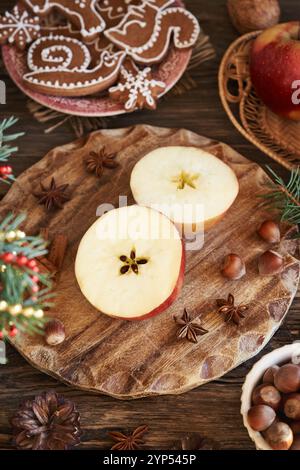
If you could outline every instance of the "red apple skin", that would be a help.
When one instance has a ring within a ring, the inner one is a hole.
[[[293,104],[292,99],[292,95],[296,90],[291,88],[294,81],[300,81],[300,22],[296,21],[277,25],[265,31],[255,40],[250,53],[250,72],[252,82],[257,94],[267,107],[280,116],[296,121],[300,120],[300,105]]]
[[[186,263],[185,254],[185,244],[182,239],[182,253],[181,264],[178,279],[175,288],[171,294],[163,303],[153,310],[142,316],[130,318],[126,317],[122,317],[109,314],[105,314],[113,318],[128,321],[139,321],[149,319],[154,317],[161,313],[172,305],[179,295],[181,291],[184,282],[185,268]]]

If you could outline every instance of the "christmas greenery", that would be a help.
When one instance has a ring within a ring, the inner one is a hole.
[[[9,145],[11,144],[9,143],[24,135],[23,133],[7,134],[6,133],[8,129],[15,125],[18,120],[13,117],[5,119],[0,123],[0,181],[10,184],[14,179],[12,172],[12,168],[8,165],[2,165],[7,162],[10,156],[18,150],[18,147]]]
[[[286,184],[283,179],[276,174],[271,168],[267,167],[273,177],[274,183],[270,184],[268,192],[262,196],[265,200],[266,204],[280,212],[281,220],[292,224],[300,224],[300,166],[292,171],[289,180]]]
[[[25,332],[29,332],[42,333],[45,320],[44,315],[44,309],[50,306],[49,301],[51,297],[51,282],[48,275],[41,273],[38,264],[37,258],[46,254],[46,244],[41,237],[27,236],[19,227],[26,217],[25,215],[20,215],[16,217],[10,213],[0,224],[0,339],[7,337],[5,336],[15,337],[18,331]]]

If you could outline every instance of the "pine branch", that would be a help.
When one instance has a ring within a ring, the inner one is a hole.
[[[19,229],[21,223],[25,221],[26,215],[22,214],[16,217],[10,213],[0,224],[0,339],[7,336],[15,336],[17,331],[41,333],[45,320],[43,310],[52,305],[50,301],[53,296],[51,291],[52,283],[48,275],[40,273],[36,262],[36,258],[47,253],[45,241],[39,237],[27,236],[23,231]]]
[[[15,140],[24,135],[24,133],[5,134],[7,130],[17,123],[18,119],[11,117],[12,118],[5,119],[0,122],[0,163],[4,163],[8,161],[12,154],[18,151],[18,147],[7,144]],[[5,182],[3,183],[10,184],[14,179],[11,167],[3,165],[0,168],[0,181]]]
[[[300,167],[292,171],[288,183],[285,183],[283,179],[276,174],[270,167],[267,167],[275,182],[269,185],[269,191],[261,196],[265,199],[265,204],[280,212],[281,221],[290,223],[291,224],[300,224]]]

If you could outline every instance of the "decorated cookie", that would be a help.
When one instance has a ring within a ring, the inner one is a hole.
[[[112,54],[107,51],[103,51],[99,58],[99,64],[93,68],[89,68],[91,61],[91,55],[87,46],[77,39],[68,37],[51,35],[47,37],[41,37],[32,44],[28,52],[28,66],[31,72],[24,75],[23,79],[30,88],[42,93],[60,96],[83,96],[88,95],[102,91],[106,89],[116,82],[122,64],[125,58],[125,53],[121,51]]]
[[[57,9],[68,18],[70,22],[74,25],[75,29],[79,30],[84,38],[90,39],[94,38],[105,29],[105,23],[102,17],[96,10],[95,6],[97,0],[23,0],[24,3],[33,10],[36,15],[47,15],[53,8]]]
[[[153,79],[150,66],[141,70],[134,64],[132,60],[127,59],[121,69],[120,74],[120,80],[117,85],[109,89],[109,95],[113,100],[123,104],[126,111],[130,112],[136,109],[148,108],[149,109],[156,109],[156,102],[161,93],[163,92],[166,86],[163,82]]]
[[[167,53],[172,40],[177,49],[190,48],[196,43],[200,31],[200,27],[196,18],[188,11],[183,8],[177,7],[172,7],[173,0],[144,0],[140,6],[131,6],[124,18],[117,26],[109,29],[104,33],[108,39],[122,49],[137,62],[143,64],[152,64],[161,62]]]
[[[110,28],[115,26],[120,23],[120,22],[124,17],[127,13],[130,6],[134,5],[138,5],[142,3],[142,0],[98,0],[97,9],[104,20],[106,24],[106,28]]]
[[[17,6],[10,12],[6,12],[4,16],[0,16],[0,44],[9,43],[7,44],[15,45],[18,49],[23,50],[25,49],[27,45],[40,36],[40,21],[37,16],[33,17],[26,11]]]

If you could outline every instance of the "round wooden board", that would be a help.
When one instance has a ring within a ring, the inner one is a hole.
[[[52,235],[63,232],[69,237],[69,246],[59,281],[56,286],[55,308],[49,314],[64,321],[67,334],[66,341],[58,347],[47,346],[43,337],[19,336],[14,345],[32,365],[64,382],[85,390],[104,393],[122,399],[131,399],[154,395],[178,394],[218,378],[259,352],[267,343],[281,324],[297,291],[300,267],[297,259],[298,241],[288,240],[290,231],[284,227],[286,234],[278,248],[285,257],[285,268],[281,275],[263,278],[257,273],[257,256],[269,247],[256,235],[256,228],[268,215],[256,196],[263,191],[268,178],[259,166],[248,161],[226,145],[214,142],[186,130],[165,129],[141,125],[134,128],[97,131],[86,138],[53,150],[40,161],[21,175],[0,204],[0,216],[11,210],[28,212],[28,219],[24,227],[28,233],[38,233],[41,228],[48,227]],[[120,194],[128,196],[128,204],[134,203],[129,186],[130,174],[135,163],[147,153],[155,148],[167,145],[190,145],[207,149],[226,162],[234,169],[240,181],[240,193],[235,203],[223,220],[205,235],[205,246],[199,251],[188,251],[185,281],[181,296],[167,311],[152,319],[140,322],[129,322],[112,319],[96,311],[81,294],[74,275],[74,262],[79,242],[86,231],[96,219],[96,211],[99,204],[108,203],[118,207]],[[39,182],[48,183],[53,175],[58,184],[70,183],[72,198],[61,211],[47,213],[31,193],[38,188]],[[102,180],[86,172],[83,157],[92,150],[99,150],[104,144],[117,153],[120,166],[115,170],[106,170]],[[197,345],[176,338],[177,328],[173,319],[174,315],[181,315],[184,308],[189,309],[194,316],[201,315],[204,326],[210,333],[200,338]],[[225,297],[230,293],[234,294],[237,303],[246,303],[250,305],[249,311],[239,327],[226,323],[216,310],[216,298]],[[220,265],[225,255],[230,252],[241,253],[247,264],[247,275],[238,282],[226,281],[220,274]]]

